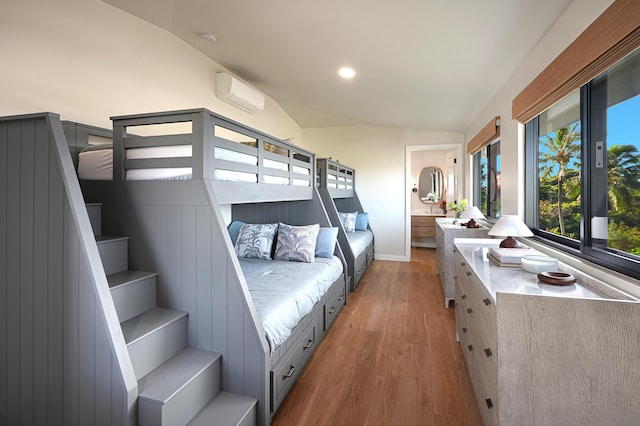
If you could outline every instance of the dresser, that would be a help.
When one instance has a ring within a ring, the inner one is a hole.
[[[489,229],[485,227],[475,228],[466,228],[466,226],[460,226],[460,219],[457,224],[453,223],[454,218],[437,218],[435,227],[436,235],[436,257],[438,274],[443,290],[445,308],[448,308],[451,300],[454,300],[455,294],[454,238],[486,238]]]
[[[640,304],[638,300],[561,263],[558,269],[575,275],[578,280],[576,284],[564,287],[547,285],[539,282],[536,275],[517,268],[498,267],[487,260],[488,247],[497,246],[499,240],[483,239],[457,239],[456,243],[455,264],[456,275],[455,300],[456,329],[484,425],[637,425],[640,421]]]

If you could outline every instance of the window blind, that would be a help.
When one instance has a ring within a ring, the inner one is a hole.
[[[640,0],[616,0],[548,66],[512,100],[512,118],[524,123],[535,117],[572,92],[590,81],[619,61],[640,47]]]
[[[495,140],[500,136],[500,116],[496,116],[468,142],[467,147],[467,153],[472,155]]]

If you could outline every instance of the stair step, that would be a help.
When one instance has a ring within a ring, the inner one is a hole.
[[[92,228],[95,236],[101,235],[101,219],[102,203],[87,203],[86,206]]]
[[[96,239],[101,258],[106,275],[109,275],[128,270],[128,237],[106,236],[97,236]]]
[[[220,365],[221,355],[217,353],[187,348],[139,380],[138,419],[140,425],[162,425],[185,424],[197,414],[220,390]]]
[[[187,425],[192,426],[219,425],[255,426],[257,422],[257,399],[251,397],[225,392],[220,392],[199,414]]]
[[[112,296],[118,316],[120,322],[123,322],[154,308],[156,305],[156,278],[158,274],[153,272],[148,272],[127,270],[107,276],[108,281]]]
[[[187,312],[161,308],[155,308],[120,324],[137,379],[146,375],[185,348],[187,339]]]

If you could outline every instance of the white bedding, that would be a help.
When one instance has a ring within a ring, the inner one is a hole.
[[[85,180],[112,180],[113,170],[113,152],[110,144],[102,147],[94,147],[79,154],[78,173],[79,178]],[[169,158],[176,157],[192,157],[192,149],[191,145],[175,145],[177,146],[154,147],[127,149],[127,159]],[[191,179],[192,168],[156,168],[154,169],[135,169],[127,170],[126,180],[156,180]],[[214,152],[214,158],[242,164],[257,165],[257,157],[223,148],[215,147]],[[257,174],[230,170],[216,169],[214,174],[215,180],[238,182],[257,183]],[[264,167],[288,172],[289,164],[264,158],[263,163]],[[287,177],[264,175],[264,183],[286,185],[290,183]],[[292,169],[295,173],[309,175],[311,170],[294,165]],[[293,179],[292,185],[309,186],[309,180]]]
[[[289,261],[251,259],[239,258],[240,264],[246,280],[259,317],[262,323],[272,353],[288,338],[295,327],[311,310],[343,272],[343,266],[338,257],[329,258],[316,258],[314,263],[305,263]]]
[[[373,240],[373,233],[369,230],[357,230],[353,232],[347,232],[346,234],[349,241],[349,244],[353,253],[356,258],[366,250],[366,249]]]

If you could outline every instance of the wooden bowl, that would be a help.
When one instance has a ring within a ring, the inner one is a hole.
[[[552,285],[565,286],[573,284],[576,282],[576,278],[570,274],[558,271],[550,271],[546,272],[542,272],[537,275],[538,278],[541,282]]]

